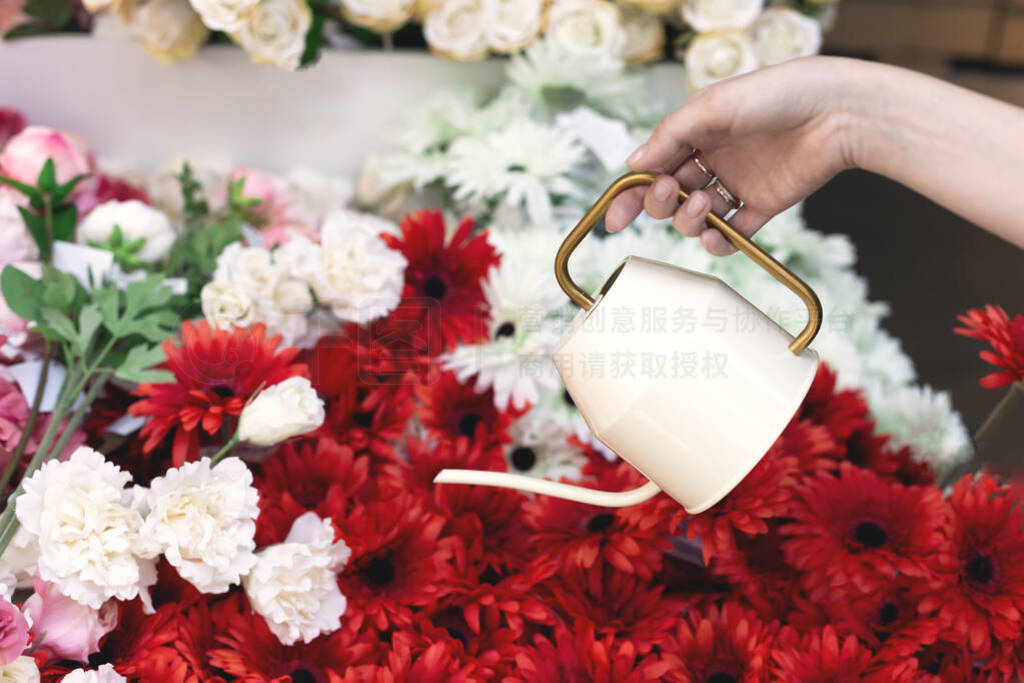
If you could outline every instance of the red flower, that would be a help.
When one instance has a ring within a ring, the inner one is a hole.
[[[630,641],[620,641],[612,635],[597,637],[595,625],[581,618],[571,626],[560,622],[554,629],[553,640],[539,634],[534,637],[534,647],[524,648],[514,657],[518,668],[517,677],[530,683],[549,683],[555,681],[567,683],[638,683],[663,680],[679,664],[673,656],[653,653],[641,656]]]
[[[353,555],[339,579],[341,590],[349,599],[347,618],[352,628],[359,628],[364,619],[381,631],[391,624],[401,626],[411,623],[414,608],[430,604],[453,590],[454,575],[452,557],[459,539],[441,536],[446,521],[443,517],[424,508],[420,500],[412,495],[399,495],[389,500],[358,507],[343,519],[334,520],[341,531],[341,535],[352,548]]]
[[[175,381],[161,384],[145,383],[139,385],[136,394],[145,397],[129,407],[129,413],[152,418],[139,433],[145,438],[144,451],[150,453],[173,431],[173,462],[176,467],[199,456],[201,434],[216,435],[227,417],[239,415],[246,402],[261,385],[274,385],[289,377],[308,373],[305,364],[292,363],[298,349],[290,348],[279,351],[280,335],[265,339],[265,325],[257,324],[248,329],[237,328],[233,331],[213,330],[204,319],[197,323],[185,322],[182,327],[182,342],[180,346],[168,339],[163,346],[167,359],[167,367],[174,375]]]
[[[1024,605],[1024,537],[1021,508],[1012,497],[989,476],[983,475],[975,482],[970,475],[955,483],[951,497],[952,519],[947,532],[950,546],[943,559],[944,590],[935,591],[920,604],[923,611],[938,609],[943,622],[960,641],[965,643],[972,655],[985,656],[992,650],[993,641],[1014,641],[1021,633]]]
[[[394,683],[398,682],[435,683],[472,683],[483,680],[479,674],[477,661],[465,661],[456,642],[451,638],[431,639],[415,631],[400,630],[389,633],[390,651],[378,658],[378,663],[353,667],[347,671],[343,679],[344,683]]]
[[[853,634],[840,641],[834,628],[830,625],[824,627],[821,632],[811,633],[801,639],[792,638],[792,644],[787,647],[782,647],[772,652],[773,670],[778,679],[791,683],[852,683],[862,681],[881,683],[911,680],[914,663],[905,663],[894,666],[880,666],[873,664],[871,651],[863,646]]]
[[[917,664],[914,679],[915,683],[966,683],[972,681],[983,682],[986,678],[978,675],[975,669],[973,657],[968,653],[964,645],[941,639],[922,648],[915,655],[914,660]],[[992,680],[1008,680],[996,678]]]
[[[0,149],[12,137],[19,133],[27,125],[24,116],[19,112],[11,108],[4,107],[0,107]]]
[[[420,402],[418,416],[432,438],[452,440],[460,438],[469,439],[493,448],[512,441],[506,432],[513,422],[526,411],[511,409],[502,411],[495,407],[492,389],[479,393],[473,388],[473,379],[461,384],[452,372],[447,371],[440,374],[436,381],[416,387],[416,395]]]
[[[667,536],[674,529],[673,518],[645,515],[636,509],[611,509],[592,506],[545,496],[539,496],[523,503],[524,521],[527,528],[529,546],[534,549],[536,559],[555,559],[563,571],[571,568],[590,569],[600,560],[624,572],[637,574],[640,578],[649,579],[661,568],[662,554],[673,547]],[[607,490],[623,490],[639,486],[644,478],[625,462],[595,482],[581,485]],[[653,500],[635,507],[650,511]],[[673,502],[671,508],[681,509]]]
[[[106,637],[101,653],[110,653],[110,660],[118,672],[132,680],[158,681],[172,681],[176,683],[199,683],[200,679],[192,669],[188,661],[177,648],[180,633],[181,619],[180,607],[175,603],[166,604],[151,615],[145,614],[138,599],[121,605],[118,627]]]
[[[753,612],[743,610],[738,604],[728,602],[720,607],[711,607],[704,615],[694,610],[680,620],[670,649],[679,659],[679,666],[669,673],[669,680],[691,683],[704,683],[708,681],[733,681],[750,683],[768,680],[769,658],[777,624],[764,625]]]
[[[770,520],[767,533],[750,535],[740,532],[734,534],[729,544],[719,548],[708,567],[713,575],[726,580],[762,617],[783,619],[794,609],[794,603],[799,593],[794,570],[785,560],[781,547],[784,537],[777,531],[782,521]]]
[[[147,204],[151,204],[151,200],[145,190],[121,179],[103,174],[97,174],[82,182],[82,190],[75,195],[74,201],[80,217],[83,217],[99,205],[112,200],[122,201],[137,200]]]
[[[927,462],[915,460],[910,448],[906,447],[895,450],[889,445],[890,436],[874,434],[873,427],[858,430],[853,433],[845,445],[845,461],[862,468],[871,470],[884,477],[891,478],[905,485],[928,485],[934,483],[934,474]]]
[[[930,596],[930,588],[926,582],[914,580],[902,580],[894,582],[878,593],[858,598],[848,603],[832,603],[827,606],[838,628],[844,633],[853,633],[879,653],[879,658],[894,662],[909,660],[920,649],[936,642],[942,629],[936,608],[922,609],[922,604]]]
[[[842,444],[857,430],[865,427],[867,423],[867,405],[862,395],[858,392],[850,390],[835,391],[836,375],[826,364],[822,363],[798,414],[799,419],[808,419],[827,428],[837,443]]]
[[[794,522],[781,527],[781,532],[789,538],[781,545],[787,561],[796,568],[807,572],[804,582],[813,600],[839,600],[877,591],[898,574],[921,579],[930,578],[937,563],[943,542],[941,530],[945,519],[946,507],[940,491],[933,487],[908,487],[884,480],[874,473],[842,463],[838,478],[831,475],[820,475],[808,481],[791,511]]]
[[[981,359],[997,367],[999,371],[980,378],[980,384],[984,387],[992,389],[999,388],[1024,379],[1024,316],[1018,314],[1012,320],[1003,308],[987,304],[984,309],[971,309],[964,315],[958,316],[958,320],[965,326],[954,328],[955,333],[989,342],[993,351],[984,350],[979,353]]]
[[[411,312],[421,323],[427,334],[426,342],[431,355],[453,347],[458,342],[473,343],[486,336],[486,305],[481,283],[490,268],[498,263],[500,257],[487,239],[486,232],[473,237],[474,222],[467,216],[460,223],[450,241],[446,245],[444,219],[439,211],[420,210],[405,217],[401,223],[401,237],[386,234],[382,236],[391,248],[399,250],[406,258],[405,283],[401,308]]]

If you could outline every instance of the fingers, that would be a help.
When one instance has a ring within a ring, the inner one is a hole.
[[[748,237],[752,236],[755,232],[767,222],[768,217],[745,207],[738,210],[728,222],[742,234]],[[717,229],[706,226],[699,234],[702,244],[709,253],[716,256],[727,256],[737,251]]]
[[[621,193],[611,204],[605,216],[605,227],[610,232],[616,232],[626,227],[638,216],[644,205],[644,198],[648,188],[644,187],[635,187]]]
[[[687,237],[698,237],[707,227],[705,223],[706,218],[711,208],[711,200],[707,193],[700,189],[691,193],[687,199],[675,212],[673,219],[673,225],[678,232]]]
[[[660,175],[651,186],[644,199],[644,210],[652,217],[658,219],[664,219],[672,216],[679,204],[679,183],[674,177],[667,175]]]
[[[665,172],[676,168],[692,151],[694,145],[699,147],[705,136],[708,125],[713,121],[714,111],[711,98],[706,92],[698,91],[688,99],[684,105],[661,121],[645,144],[641,145],[628,159],[627,164],[632,170],[652,170]]]

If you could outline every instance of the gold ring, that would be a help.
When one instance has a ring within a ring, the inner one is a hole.
[[[697,167],[709,180],[709,184],[715,180],[716,175],[705,162],[701,159],[699,150],[695,150],[691,156],[692,159]]]
[[[741,202],[722,184],[720,180],[716,180],[714,183],[714,188],[719,195],[733,208],[740,208]]]

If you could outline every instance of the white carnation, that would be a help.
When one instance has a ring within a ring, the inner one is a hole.
[[[708,32],[697,36],[688,47],[685,56],[686,78],[691,88],[696,90],[728,77],[752,71],[759,67],[750,36],[746,31],[737,29]]]
[[[340,619],[346,608],[346,598],[338,588],[336,574],[347,562],[352,553],[344,541],[334,542],[334,533],[329,520],[321,520],[315,513],[309,512],[296,519],[284,543],[269,546],[257,552],[257,564],[243,580],[243,585],[254,610],[264,618],[269,628],[283,645],[291,645],[299,641],[308,642],[323,634],[340,629]]]
[[[201,304],[204,317],[216,328],[229,330],[235,327],[246,327],[254,321],[254,305],[251,298],[244,289],[234,283],[214,281],[206,284],[200,292]]]
[[[98,206],[89,213],[78,226],[76,239],[80,243],[87,244],[92,242],[105,243],[109,240],[117,225],[120,229],[124,243],[142,239],[145,241],[135,255],[140,261],[153,262],[163,259],[168,253],[176,238],[176,234],[167,216],[162,212],[138,200],[117,201],[111,200]]]
[[[128,680],[116,671],[111,663],[107,663],[94,670],[81,669],[77,669],[67,674],[60,679],[60,683],[122,683]]]
[[[261,0],[250,13],[246,15],[245,22],[231,35],[249,54],[253,62],[273,64],[286,69],[293,70],[297,69],[305,49],[306,35],[312,25],[312,13],[305,0]]]
[[[815,20],[791,8],[785,7],[776,7],[764,11],[753,26],[755,52],[761,65],[773,65],[789,59],[819,53],[822,41],[822,32],[820,24]]]
[[[718,29],[743,28],[751,25],[761,13],[763,5],[763,0],[684,0],[680,8],[682,17],[694,30],[701,33]]]
[[[448,58],[464,61],[480,59],[486,55],[488,47],[483,0],[444,0],[443,4],[428,13],[423,26],[424,37],[431,51]]]
[[[573,54],[595,57],[621,57],[626,43],[626,34],[623,26],[619,9],[616,5],[605,0],[560,0],[550,6],[547,11],[545,36]]]
[[[318,396],[308,379],[301,377],[291,377],[261,391],[243,410],[239,418],[238,435],[240,440],[262,446],[271,446],[285,440],[314,430],[321,426],[325,417],[324,403]]]
[[[147,498],[149,510],[142,527],[142,547],[155,556],[162,553],[182,577],[204,593],[224,593],[251,569],[255,561],[255,519],[259,514],[257,490],[252,486],[252,475],[247,466],[237,457],[230,457],[211,467],[209,457],[171,469],[151,482]]]
[[[247,14],[258,4],[260,0],[190,0],[192,7],[201,16],[204,23],[209,29],[230,32],[239,30],[245,22]]]
[[[36,537],[25,529],[20,524],[11,542],[0,558],[0,577],[9,588],[32,589],[38,561],[39,549]]]
[[[102,454],[87,447],[80,447],[65,461],[50,460],[24,482],[24,493],[17,499],[16,514],[23,527],[38,539],[39,551],[38,572],[41,578],[56,585],[63,594],[94,609],[99,609],[108,599],[131,600],[156,581],[154,561],[136,557],[142,518],[138,511],[122,503],[131,475],[105,460]]]

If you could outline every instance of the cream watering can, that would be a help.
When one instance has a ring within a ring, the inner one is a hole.
[[[636,256],[625,257],[592,298],[569,276],[568,257],[599,221],[616,195],[629,188],[654,182],[656,173],[630,173],[615,181],[569,234],[555,257],[556,276],[564,292],[581,308],[553,351],[553,361],[569,393],[594,435],[651,481],[630,491],[607,492],[508,473],[450,469],[439,472],[434,482],[507,487],[605,507],[620,507],[640,503],[663,491],[696,515],[725,497],[759,462],[800,406],[815,375],[819,356],[807,347],[821,327],[821,306],[817,296],[802,280],[718,216],[709,213],[707,221],[733,245],[801,298],[808,309],[808,323],[795,339],[717,277]],[[632,372],[595,372],[596,359],[617,359]]]

